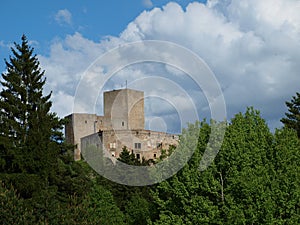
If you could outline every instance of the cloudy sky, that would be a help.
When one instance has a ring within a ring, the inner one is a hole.
[[[215,105],[225,102],[227,119],[239,112],[244,112],[247,106],[252,106],[259,110],[271,128],[280,127],[280,120],[287,109],[284,102],[290,100],[300,88],[300,0],[219,0],[197,1],[179,0],[175,1],[155,0],[66,1],[19,1],[14,0],[1,2],[0,22],[2,29],[0,36],[0,58],[8,58],[13,41],[19,42],[22,34],[26,34],[40,61],[42,69],[46,70],[47,82],[46,91],[52,90],[53,111],[62,117],[73,112],[86,112],[102,114],[102,92],[106,90],[124,88],[127,80],[128,87],[145,91],[146,101],[147,128],[176,132],[188,121],[198,118],[210,118]],[[137,50],[133,48],[123,50],[122,46],[155,39],[161,46],[145,45]],[[194,67],[197,63],[189,59],[190,55],[198,57],[199,67]],[[184,68],[199,68],[197,74]],[[1,71],[5,71],[4,60],[0,65]]]

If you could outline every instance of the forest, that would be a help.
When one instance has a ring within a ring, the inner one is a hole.
[[[73,147],[65,143],[62,131],[65,121],[51,111],[51,93],[44,95],[45,76],[37,57],[24,34],[19,45],[17,42],[11,50],[13,54],[5,61],[6,71],[1,75],[0,108],[0,224],[62,224],[175,225],[219,224],[300,224],[300,94],[296,93],[289,102],[277,104],[286,104],[287,112],[281,120],[283,127],[271,132],[265,120],[261,117],[260,112],[252,107],[247,108],[225,122],[226,130],[218,153],[206,170],[200,170],[199,165],[204,152],[207,148],[213,122],[204,120],[190,124],[181,132],[180,144],[188,148],[190,140],[197,140],[197,146],[192,156],[180,171],[166,180],[149,186],[127,186],[116,183],[97,174],[84,160],[73,161]],[[118,161],[139,167],[148,163],[141,163],[125,148]],[[171,155],[171,151],[166,151],[160,159],[164,160]],[[185,151],[183,146],[173,151]],[[220,144],[216,137],[212,144]]]

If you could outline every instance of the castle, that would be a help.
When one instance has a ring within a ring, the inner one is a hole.
[[[103,96],[104,104],[104,115],[100,116],[95,114],[78,113],[74,113],[67,116],[68,122],[65,126],[65,136],[67,143],[73,144],[75,146],[74,157],[75,160],[81,160],[81,151],[87,148],[90,143],[99,146],[107,151],[110,155],[112,157],[118,158],[124,146],[135,155],[137,159],[141,160],[142,158],[155,160],[160,157],[162,149],[168,149],[170,145],[178,145],[178,135],[155,131],[145,129],[144,106],[144,92],[125,88],[127,89],[123,89],[104,92]]]

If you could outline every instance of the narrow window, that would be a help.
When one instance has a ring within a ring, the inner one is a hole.
[[[136,155],[137,160],[138,159],[140,159],[140,154],[138,152]]]
[[[116,143],[110,143],[109,145],[110,149],[115,149],[116,147]]]
[[[124,123],[125,124],[123,120],[122,122],[122,126],[124,127]]]
[[[154,156],[154,158],[155,160],[157,156],[155,152],[153,156]]]
[[[141,149],[141,143],[135,143],[134,145],[135,149]]]

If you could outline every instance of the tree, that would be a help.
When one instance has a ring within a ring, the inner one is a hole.
[[[212,163],[207,170],[201,172],[199,169],[199,165],[204,151],[205,151],[210,133],[211,126],[205,122],[197,122],[194,124],[190,124],[180,137],[180,144],[176,151],[183,154],[178,157],[178,160],[183,159],[190,150],[190,143],[198,140],[197,147],[192,157],[184,167],[176,174],[170,178],[158,184],[152,193],[159,212],[159,218],[153,221],[154,225],[169,224],[219,224],[220,218],[220,212],[217,205],[221,202],[221,191],[220,184],[216,178],[217,176],[216,166]]]
[[[122,149],[122,153],[121,151],[119,158],[117,159],[121,162],[125,163],[129,165],[140,165],[140,161],[136,158],[134,154],[129,151],[125,145]]]
[[[198,142],[197,149],[188,163],[175,175],[167,180],[160,183],[154,191],[153,195],[159,211],[159,219],[153,221],[155,225],[164,224],[275,224],[274,219],[276,204],[273,199],[271,187],[273,177],[271,155],[272,151],[273,137],[264,120],[260,117],[259,112],[252,108],[248,108],[245,114],[240,113],[235,116],[227,126],[225,136],[220,150],[214,161],[204,170],[199,171],[199,164],[204,156],[203,152],[213,152],[213,146],[220,146],[220,140],[218,137],[208,141],[213,123],[209,125],[205,123],[201,123],[200,132],[194,132],[195,127],[189,126],[188,131],[185,135],[186,138],[180,137],[180,143],[187,147],[193,137],[198,134]]]
[[[14,47],[11,50],[13,55],[9,57],[9,61],[5,60],[7,70],[2,75],[2,89],[0,93],[0,118],[1,122],[0,135],[0,148],[1,160],[0,171],[7,174],[22,173],[34,174],[40,177],[38,180],[43,180],[47,185],[47,178],[54,174],[57,163],[57,157],[60,153],[61,149],[62,135],[61,130],[63,125],[63,121],[59,119],[55,113],[49,112],[52,105],[50,100],[51,94],[44,95],[43,88],[45,84],[44,71],[41,71],[37,56],[33,54],[33,48],[29,46],[26,36],[23,34],[21,44],[14,43]]]
[[[86,210],[86,218],[83,218],[83,222],[86,224],[100,224],[107,225],[111,224],[120,225],[124,224],[124,215],[117,206],[110,191],[100,185],[94,184],[94,187],[90,191],[87,196],[87,198],[83,201],[83,205],[85,206],[83,210]]]
[[[139,179],[149,179],[149,175],[146,171],[143,175],[137,173],[135,169],[139,166],[144,166],[148,165],[148,161],[144,160],[144,157],[141,161],[136,158],[134,153],[129,151],[126,146],[124,146],[117,161],[115,166],[113,167],[114,171],[120,172],[118,177],[119,181],[125,182],[130,181],[136,180],[134,181],[138,183]],[[113,191],[114,196],[118,205],[121,210],[126,211],[126,206],[128,209],[128,202],[134,201],[137,202],[141,202],[146,199],[149,200],[150,196],[149,195],[149,186],[130,186],[118,184],[114,183],[116,184],[111,184],[111,189],[115,191]],[[133,221],[139,218],[131,218],[132,222]],[[141,197],[136,201],[135,201],[137,196]],[[137,211],[133,213],[137,216]],[[126,171],[126,175],[124,175],[124,171]],[[143,214],[139,217],[144,216]],[[145,207],[145,205],[142,206]]]
[[[235,115],[227,129],[222,147],[215,161],[217,165],[218,176],[223,187],[222,196],[223,194],[222,215],[222,224],[276,224],[272,221],[275,204],[272,198],[272,193],[270,189],[271,183],[271,178],[270,171],[272,166],[271,153],[273,137],[264,119],[261,118],[259,111],[249,107],[244,114],[240,113]]]
[[[0,209],[1,207],[0,214],[0,223],[3,224],[29,224],[33,221],[34,217],[32,211],[26,208],[26,207],[23,200],[19,198],[19,197],[13,188],[14,187],[6,187],[0,180]]]
[[[300,141],[295,131],[291,129],[285,127],[276,131],[274,137],[272,157],[273,171],[273,176],[271,188],[272,188],[272,197],[276,203],[276,207],[274,207],[274,217],[276,217],[276,224],[299,224],[300,218]]]
[[[296,130],[299,139],[300,137],[300,92],[299,94],[297,91],[296,96],[293,96],[291,102],[286,102],[286,106],[288,107],[288,111],[290,112],[285,113],[286,117],[287,118],[282,118],[281,121],[285,126],[293,129]]]
[[[127,203],[125,207],[126,216],[126,220],[127,224],[132,225],[137,225],[135,224],[143,225],[147,225],[147,221],[150,221],[151,211],[151,206],[150,208],[151,202],[149,202],[149,201],[139,194],[133,194],[133,195],[129,201],[127,201]]]
[[[65,121],[58,118],[56,114],[50,111],[52,104],[50,100],[52,94],[44,95],[44,87],[46,80],[40,68],[37,56],[33,54],[33,48],[29,46],[26,36],[22,35],[21,44],[15,44],[11,50],[13,55],[9,57],[9,61],[5,60],[7,70],[2,75],[0,97],[0,180],[5,187],[13,187],[9,189],[0,189],[0,194],[9,193],[8,199],[0,199],[2,205],[7,203],[8,205],[3,212],[2,218],[11,217],[17,212],[20,218],[30,217],[30,223],[59,224],[61,219],[70,225],[73,216],[82,208],[81,203],[90,188],[90,172],[85,169],[84,165],[73,161],[68,151],[72,147],[63,143],[63,135],[61,130]],[[18,207],[9,207],[9,204],[14,204]]]

